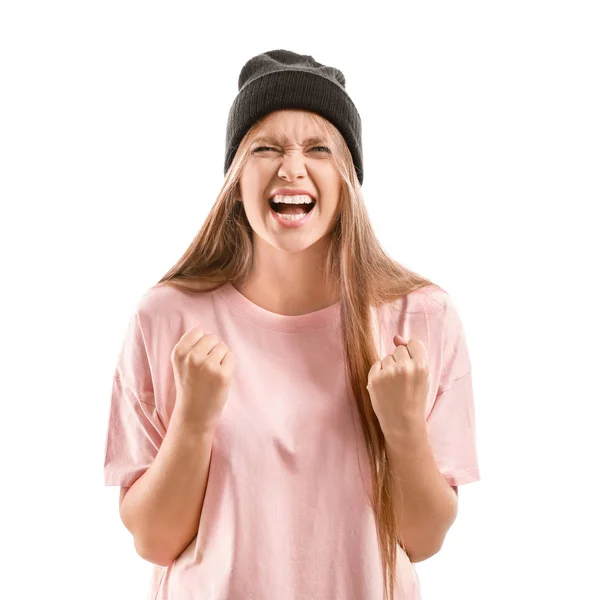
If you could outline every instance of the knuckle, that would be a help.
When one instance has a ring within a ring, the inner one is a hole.
[[[201,354],[197,351],[194,350],[189,353],[189,357],[188,358],[190,363],[194,365],[198,365],[202,363],[203,361]]]
[[[429,365],[427,361],[421,361],[418,366],[418,370],[423,373],[428,371],[429,369]]]
[[[217,368],[216,364],[214,360],[211,360],[211,357],[208,356],[203,363],[203,369],[209,373],[211,374],[215,374],[217,372]]]
[[[225,382],[229,381],[232,375],[231,369],[228,369],[220,368],[218,372],[220,377],[221,381]]]

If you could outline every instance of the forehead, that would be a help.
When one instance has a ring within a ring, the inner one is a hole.
[[[262,121],[262,125],[252,143],[266,142],[281,145],[285,145],[293,143],[300,145],[306,145],[312,143],[326,142],[324,134],[308,111],[296,110],[280,110],[270,114]]]

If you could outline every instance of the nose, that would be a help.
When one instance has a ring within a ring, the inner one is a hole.
[[[297,152],[285,153],[278,173],[279,177],[294,179],[300,177],[304,177],[306,174],[305,162],[301,153]]]

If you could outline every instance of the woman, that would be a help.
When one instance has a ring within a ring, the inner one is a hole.
[[[481,479],[476,458],[470,360],[461,321],[445,290],[387,257],[374,235],[362,198],[363,171],[360,116],[346,91],[343,72],[288,50],[274,50],[251,58],[240,71],[239,91],[228,116],[224,185],[199,234],[176,265],[142,297],[128,328],[115,373],[105,456],[105,484],[121,486],[120,514],[141,556],[155,565],[150,600],[219,599],[420,599],[420,586],[412,564],[437,553],[457,513],[457,486]]]

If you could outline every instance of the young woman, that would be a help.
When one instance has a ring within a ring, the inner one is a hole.
[[[461,321],[445,290],[387,257],[372,230],[361,192],[363,178],[360,116],[346,91],[343,72],[288,50],[274,50],[251,58],[240,72],[238,93],[228,119],[223,188],[198,234],[176,265],[140,299],[123,343],[114,378],[105,454],[105,484],[121,486],[120,513],[140,555],[155,565],[150,600],[327,599],[343,600],[420,599],[420,586],[413,564],[438,552],[457,514],[457,486],[480,480],[476,452],[470,359]]]

